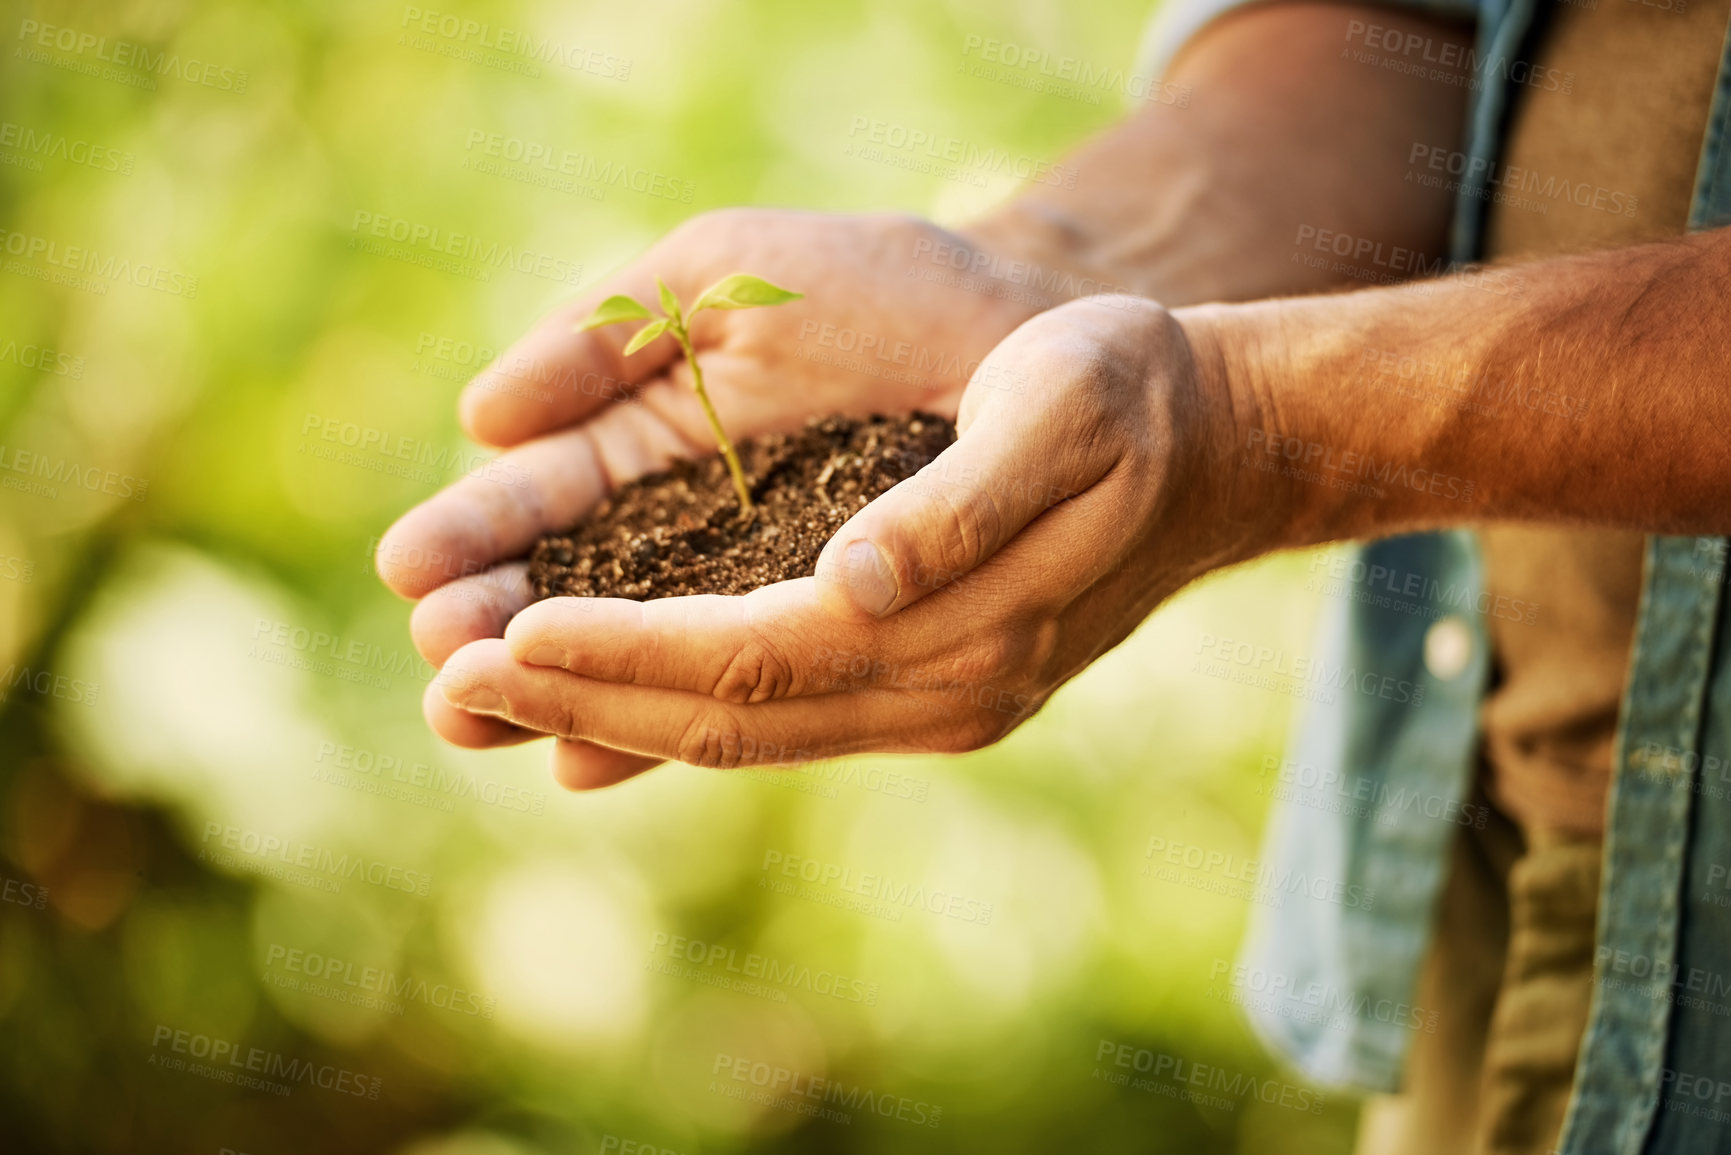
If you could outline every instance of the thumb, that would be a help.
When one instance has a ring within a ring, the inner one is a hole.
[[[962,406],[963,426],[959,439],[919,472],[888,491],[852,517],[827,544],[816,568],[820,600],[828,609],[853,617],[880,618],[898,611],[979,567],[1043,512],[1089,488],[1110,470],[1112,460],[1093,461],[1063,434],[1062,423],[1032,396],[1014,395],[981,379],[989,364],[974,375]]]

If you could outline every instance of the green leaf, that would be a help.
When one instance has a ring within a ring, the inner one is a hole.
[[[802,298],[803,294],[779,287],[761,278],[749,274],[739,273],[724,278],[704,291],[690,311],[694,314],[704,308],[723,309],[738,309],[775,305]]]
[[[667,330],[672,323],[670,319],[665,318],[656,321],[640,330],[633,336],[624,349],[624,354],[629,355],[639,350]]]
[[[629,320],[650,319],[653,315],[645,306],[630,296],[615,295],[604,300],[588,318],[577,325],[575,331],[581,332],[602,326]]]
[[[665,314],[669,317],[677,320],[681,318],[681,312],[677,298],[671,289],[658,276],[656,280],[661,305]]]

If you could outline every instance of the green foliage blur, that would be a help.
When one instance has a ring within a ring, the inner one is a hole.
[[[1302,561],[1283,560],[1191,590],[1000,746],[963,758],[856,758],[792,771],[727,774],[672,766],[596,796],[560,793],[537,745],[479,754],[442,747],[420,721],[426,670],[409,645],[406,608],[371,576],[374,541],[396,515],[485,458],[458,433],[453,402],[460,385],[540,315],[698,211],[739,203],[919,212],[955,224],[1015,189],[1010,173],[932,174],[848,155],[858,118],[879,119],[1049,161],[1123,111],[1110,89],[1042,92],[969,70],[992,39],[1125,71],[1146,13],[1140,0],[535,3],[408,4],[317,0],[7,3],[0,26],[0,1019],[0,1147],[9,1152],[391,1152],[406,1155],[549,1155],[566,1152],[1314,1152],[1345,1149],[1355,1109],[1332,1095],[1301,1111],[1242,1088],[1281,1079],[1226,1000],[1218,968],[1233,958],[1248,908],[1200,871],[1153,877],[1150,839],[1197,844],[1253,859],[1290,700],[1191,672],[1204,633],[1306,643],[1316,608]],[[959,897],[961,906],[847,910],[839,883],[781,885],[797,859]],[[428,267],[424,245],[369,240],[376,220],[465,235],[530,256],[517,267]],[[561,41],[578,68],[462,48],[454,20]],[[815,1079],[844,1093],[846,1120],[804,1112]],[[1218,1068],[1241,1090],[1188,1095],[1199,1065]],[[572,180],[518,159],[576,153]],[[780,1098],[754,1102],[760,1070]]]

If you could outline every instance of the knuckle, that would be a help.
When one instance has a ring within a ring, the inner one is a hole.
[[[694,766],[715,769],[733,769],[740,765],[742,758],[742,745],[738,733],[727,727],[716,725],[722,718],[705,713],[699,713],[691,718],[685,725],[676,746],[678,760]]]
[[[787,697],[794,692],[796,679],[794,669],[778,645],[761,636],[753,636],[745,641],[730,660],[712,689],[713,697],[735,704],[752,704]]]
[[[924,543],[935,563],[935,572],[950,573],[975,565],[994,541],[998,540],[1004,521],[1004,513],[995,496],[987,490],[979,489],[964,495],[938,490],[939,515],[935,521],[937,531],[933,540]]]
[[[554,727],[555,736],[570,741],[582,739],[582,726],[574,704],[568,700],[561,698],[553,707],[551,721]]]

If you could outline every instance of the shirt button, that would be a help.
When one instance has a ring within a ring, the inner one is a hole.
[[[1451,615],[1438,620],[1427,630],[1424,640],[1424,663],[1429,672],[1439,680],[1449,681],[1459,676],[1467,667],[1472,651],[1472,637],[1470,628],[1461,616]]]

